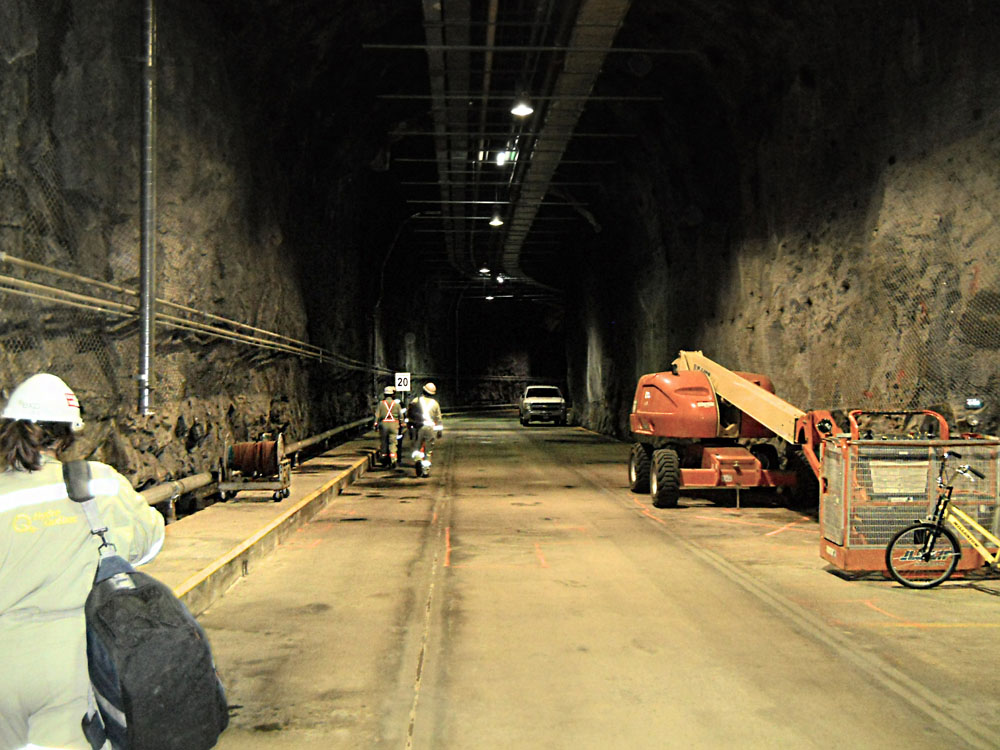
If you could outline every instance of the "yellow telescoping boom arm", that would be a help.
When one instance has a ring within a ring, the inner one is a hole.
[[[772,393],[708,358],[700,351],[679,351],[679,357],[672,363],[677,370],[701,371],[707,375],[715,393],[786,441],[796,443],[796,428],[799,421],[806,413]]]

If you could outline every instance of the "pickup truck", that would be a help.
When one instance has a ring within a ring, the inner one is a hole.
[[[526,387],[524,393],[519,402],[519,412],[520,422],[524,427],[533,421],[542,421],[553,422],[560,425],[565,425],[567,420],[567,413],[566,402],[558,387],[543,385],[531,385]]]

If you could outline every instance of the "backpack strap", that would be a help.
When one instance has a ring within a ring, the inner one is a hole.
[[[92,686],[88,684],[88,709],[82,720],[81,724],[84,735],[93,750],[102,750],[107,740],[107,734],[103,719],[98,709]]]
[[[85,460],[63,463],[63,476],[69,498],[75,502],[80,503],[91,529],[91,534],[101,538],[101,559],[98,566],[98,574],[106,557],[106,550],[110,548],[110,555],[114,555],[114,545],[108,542],[105,535],[109,528],[102,524],[94,497],[90,490],[91,468]],[[93,750],[101,750],[105,745],[107,738],[106,728],[96,702],[92,685],[88,684],[88,708],[81,721],[81,727],[85,737]]]
[[[69,498],[80,504],[90,526],[91,534],[100,538],[101,542],[99,551],[102,558],[116,554],[116,548],[114,544],[108,541],[105,535],[108,530],[107,526],[103,524],[92,492],[90,488],[91,475],[91,467],[87,461],[73,461],[64,463],[62,467],[64,480]]]

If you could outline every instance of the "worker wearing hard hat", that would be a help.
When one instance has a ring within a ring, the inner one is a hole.
[[[92,585],[99,558],[99,540],[93,536],[81,506],[69,499],[58,457],[72,445],[75,432],[83,427],[77,396],[59,377],[42,373],[28,378],[12,392],[0,416],[0,571],[0,729],[0,750],[35,746],[75,750],[89,750],[80,721],[95,711],[88,675],[85,635],[84,604]],[[91,462],[91,487],[103,522],[108,526],[107,539],[135,566],[149,561],[158,553],[164,538],[164,517],[142,499],[123,476],[106,464]]]
[[[411,402],[407,409],[407,419],[415,432],[413,457],[415,461],[422,462],[426,469],[430,467],[435,442],[442,434],[443,428],[441,407],[434,397],[436,393],[435,383],[429,382],[423,386],[422,394]]]
[[[394,469],[398,461],[397,451],[397,439],[402,419],[402,408],[400,404],[395,398],[395,387],[388,386],[384,389],[383,398],[376,407],[375,420],[375,428],[379,431],[381,439],[381,454],[383,461]]]

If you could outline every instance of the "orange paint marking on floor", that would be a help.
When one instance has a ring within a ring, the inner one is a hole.
[[[446,547],[445,554],[444,567],[450,567],[451,563],[450,562],[452,547],[451,548],[450,531],[450,526],[445,528],[445,543]]]
[[[549,567],[541,549],[540,543],[535,542],[534,546],[536,555],[542,568],[547,568]]]
[[[804,523],[804,520],[796,520],[798,521],[793,521],[779,528],[765,534],[765,536],[770,536],[778,534],[790,529],[799,530],[800,529],[794,528],[799,524]],[[802,529],[803,530],[809,530],[807,529]]]
[[[637,499],[633,497],[633,502],[638,506],[642,513],[642,514],[651,519],[662,525],[666,525],[666,521],[656,516]]]
[[[870,600],[861,600],[861,603],[869,608],[894,620],[902,620],[903,618],[897,616],[877,606]]]
[[[774,529],[776,531],[789,527],[795,530],[807,533],[815,533],[815,530],[796,527],[790,524],[776,529],[772,524],[760,523],[750,521],[734,519],[720,518],[704,516],[693,516],[697,519],[721,523],[728,523]]]

